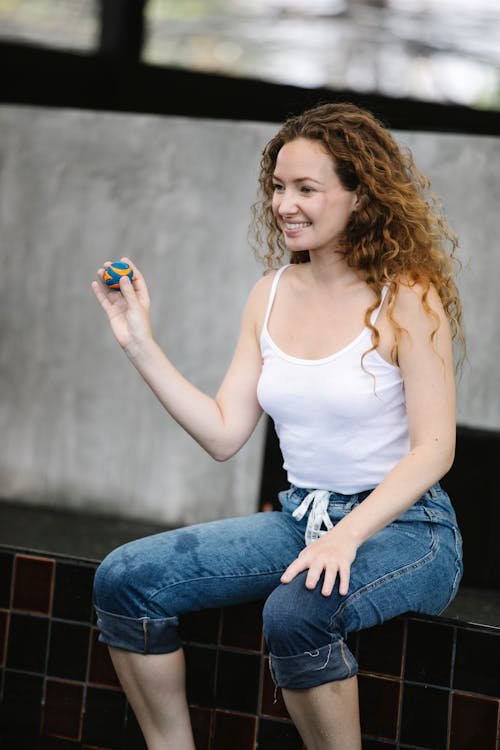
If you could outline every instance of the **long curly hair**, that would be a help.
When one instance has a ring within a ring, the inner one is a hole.
[[[372,348],[377,348],[380,333],[370,322],[370,314],[380,305],[383,288],[388,285],[388,317],[395,331],[395,342],[391,358],[396,361],[397,342],[403,330],[393,315],[398,286],[402,282],[411,285],[418,283],[423,285],[422,306],[435,323],[431,336],[432,343],[439,327],[439,320],[426,300],[431,283],[439,295],[449,322],[453,338],[459,342],[463,358],[465,347],[461,322],[462,308],[455,280],[457,237],[448,225],[440,203],[430,190],[430,182],[416,167],[409,149],[400,148],[386,127],[369,112],[349,103],[331,103],[321,105],[288,119],[264,149],[260,165],[258,201],[252,206],[254,247],[257,256],[269,270],[280,267],[284,262],[299,263],[309,262],[309,251],[288,252],[272,211],[273,175],[278,154],[283,145],[298,138],[304,138],[320,142],[327,153],[331,155],[336,173],[345,189],[358,192],[358,207],[352,214],[340,242],[340,249],[350,267],[361,271],[377,297],[365,314],[365,323],[372,331]]]

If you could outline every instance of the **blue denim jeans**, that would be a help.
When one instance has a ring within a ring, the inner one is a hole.
[[[263,614],[265,636],[270,652],[271,671],[278,687],[307,688],[353,676],[357,671],[356,661],[345,642],[348,633],[375,626],[405,612],[440,614],[456,595],[462,572],[461,538],[448,496],[438,483],[396,520],[361,545],[352,566],[348,595],[340,596],[337,585],[329,598],[321,595],[321,583],[312,591],[305,588],[305,572],[286,585],[279,582],[283,572],[305,546],[306,528],[315,509],[309,506],[302,518],[293,512],[307,504],[310,490],[293,487],[279,494],[283,512],[268,512],[185,527],[128,543],[109,554],[98,568],[93,591],[101,641],[111,646],[141,653],[167,653],[179,649],[178,618],[182,613],[266,598]],[[367,496],[369,491],[349,496],[331,492],[326,496],[326,511],[333,526]]]

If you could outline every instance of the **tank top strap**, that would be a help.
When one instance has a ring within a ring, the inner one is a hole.
[[[267,329],[268,321],[275,297],[277,288],[280,278],[282,274],[291,264],[287,264],[279,269],[275,275],[272,284],[271,288],[266,312],[263,326],[263,330],[266,331]]]
[[[371,325],[375,325],[377,319],[383,305],[389,289],[389,285],[387,284],[382,288],[381,300],[380,304],[371,314],[370,319]]]

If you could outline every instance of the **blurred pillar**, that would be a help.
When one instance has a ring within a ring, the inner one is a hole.
[[[144,34],[144,8],[147,0],[100,0],[101,31],[100,42],[100,53],[118,60],[124,63],[129,62],[139,62],[141,53]]]

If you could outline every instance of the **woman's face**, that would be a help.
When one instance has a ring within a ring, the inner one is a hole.
[[[358,200],[355,192],[346,190],[342,185],[335,171],[333,159],[323,148],[319,142],[303,138],[299,138],[285,144],[278,153],[273,179],[274,187],[272,203],[272,210],[279,228],[283,233],[288,251],[300,251],[307,250],[311,252],[321,249],[338,250],[339,240],[344,231]]]

